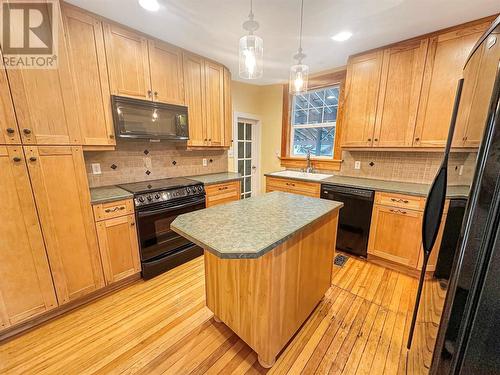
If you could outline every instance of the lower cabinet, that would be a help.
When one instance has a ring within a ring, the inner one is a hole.
[[[58,306],[41,231],[34,202],[22,147],[18,146],[0,146],[0,212],[0,331],[46,312]]]
[[[116,212],[115,217],[98,221],[96,223],[99,245],[103,266],[106,283],[108,285],[121,280],[138,273],[141,271],[140,264],[137,233],[134,214],[126,214],[119,216],[124,211],[120,211],[120,207],[125,207],[120,203],[116,203],[117,210],[113,211],[114,208],[106,208],[111,212]],[[99,220],[96,214],[100,209],[99,206],[94,206],[94,213],[97,220]]]
[[[24,150],[30,178],[53,278],[59,304],[67,303],[99,289],[104,286],[104,281],[95,228],[90,201],[90,195],[85,170],[82,148],[77,146],[24,146]]]
[[[266,192],[279,191],[287,192],[319,198],[320,196],[320,183],[301,181],[284,178],[270,177],[266,177]]]
[[[235,201],[240,199],[240,181],[232,181],[224,183],[211,185],[205,187],[206,193],[206,208],[213,206],[230,202]]]

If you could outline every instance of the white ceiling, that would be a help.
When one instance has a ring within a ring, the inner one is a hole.
[[[345,65],[348,56],[352,54],[497,13],[500,9],[500,0],[304,0],[304,33],[303,48],[308,57],[303,61],[310,66],[311,72],[317,72]],[[234,79],[238,79],[238,40],[244,33],[241,25],[247,19],[250,0],[159,0],[162,6],[159,12],[153,13],[142,9],[136,0],[66,0],[71,3],[186,49],[221,62],[230,68]],[[287,81],[288,70],[298,46],[299,0],[253,0],[255,19],[261,24],[257,34],[264,38],[264,75],[262,79],[250,81],[248,83],[265,84]],[[349,40],[341,43],[332,41],[329,37],[343,30],[350,30],[355,35]]]

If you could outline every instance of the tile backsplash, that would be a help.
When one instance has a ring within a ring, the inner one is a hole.
[[[441,152],[414,152],[370,151],[344,151],[342,155],[343,161],[339,174],[346,176],[370,178],[396,181],[420,183],[431,183],[441,163],[443,155]],[[472,182],[477,153],[462,152],[450,154],[449,164],[448,183],[452,185],[468,185]],[[360,161],[361,165],[361,169],[355,169],[355,161]],[[460,166],[464,167],[460,176]]]
[[[153,143],[148,141],[119,140],[114,151],[84,152],[87,175],[90,187],[94,187],[165,178],[223,172],[227,171],[227,152],[222,150],[197,150],[189,151],[185,149],[185,145],[165,142]],[[91,163],[99,163],[101,168],[101,174],[96,175],[92,174]],[[207,159],[207,166],[203,167],[203,158]]]

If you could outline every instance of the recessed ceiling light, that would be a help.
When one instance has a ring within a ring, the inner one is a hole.
[[[158,2],[158,0],[139,0],[139,4],[145,9],[149,11],[157,11],[160,9],[160,5]]]
[[[345,41],[351,38],[353,34],[349,31],[343,31],[341,32],[340,32],[331,37],[332,40],[340,42]]]

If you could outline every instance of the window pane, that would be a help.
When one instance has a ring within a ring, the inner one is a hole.
[[[244,169],[244,161],[242,160],[238,160],[238,174],[239,172],[242,176],[243,175]]]
[[[321,123],[322,121],[322,108],[317,109],[315,108],[311,108],[313,109],[309,109],[309,113],[308,124],[314,124]]]
[[[335,122],[337,117],[337,106],[328,106],[330,107],[325,107],[324,112],[323,122]]]
[[[325,94],[325,90],[320,90],[322,91],[315,91],[311,93],[310,92],[310,96],[311,104],[316,107],[322,107],[324,104]]]
[[[294,130],[293,149],[293,154],[296,156],[305,156],[310,149],[312,156],[333,156],[333,151],[335,131],[335,127],[319,127],[317,128],[299,128]]]
[[[251,177],[245,177],[245,190],[246,192],[251,191]]]
[[[245,199],[247,199],[251,197],[251,193],[247,193],[246,195],[245,193]]]
[[[325,95],[325,100],[327,105],[338,105],[339,88],[337,87],[333,87],[335,88],[330,88],[326,90]]]
[[[245,151],[245,158],[251,158],[251,151],[252,143],[250,142],[246,142]]]
[[[295,125],[299,125],[306,124],[307,122],[307,115],[306,111],[300,110],[298,111],[296,111],[294,115],[294,119],[293,124]]]
[[[305,96],[301,95],[298,95],[294,96],[294,102],[296,107],[300,107],[304,109],[307,108],[307,99]]]
[[[238,158],[243,158],[244,156],[244,148],[245,142],[238,142]]]
[[[250,175],[251,173],[251,160],[246,160],[245,163],[245,175]]]
[[[238,126],[238,140],[244,140],[244,123],[240,123],[239,121]]]
[[[252,138],[252,125],[250,124],[246,124],[246,140],[251,140]]]

